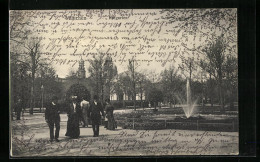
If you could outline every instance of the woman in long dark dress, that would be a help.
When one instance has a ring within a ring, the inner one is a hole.
[[[80,114],[81,116],[81,111],[79,103],[77,101],[77,96],[73,96],[72,99],[72,103],[70,103],[70,104],[67,111],[68,116],[67,127],[67,131],[65,135],[65,136],[69,136],[71,138],[78,138],[80,134],[79,124]]]
[[[105,110],[107,119],[108,117],[107,129],[110,130],[115,130],[116,126],[116,125],[113,114],[114,108],[111,104],[110,101],[110,99],[106,99],[106,103]]]

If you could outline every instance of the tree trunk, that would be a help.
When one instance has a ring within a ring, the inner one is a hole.
[[[126,108],[125,99],[126,101],[126,91],[124,91],[123,100],[123,107]]]
[[[219,86],[220,96],[220,103],[222,111],[224,112],[224,106],[223,97],[223,93],[221,87],[222,86]]]
[[[222,68],[223,67],[219,66],[218,75],[219,79],[218,77],[219,80],[219,83],[220,97],[221,108],[223,112],[225,112],[224,107],[224,96],[222,86]]]
[[[143,100],[143,96],[141,91],[141,97],[140,95],[141,102],[141,106],[143,109],[144,111]]]
[[[103,70],[102,66],[103,66],[100,62],[99,67],[100,65],[99,74],[99,89],[100,87],[99,91],[100,95],[99,93],[100,99],[100,101],[103,102],[103,82],[102,78],[103,80],[102,74]]]
[[[211,72],[210,75],[210,99],[211,107],[213,107],[213,103],[212,96],[213,88],[212,83]]]
[[[134,101],[134,110],[136,110],[136,92],[135,85],[135,81],[133,81],[134,83],[134,93],[133,97]]]
[[[233,111],[234,109],[234,99],[232,89],[230,91],[230,110]],[[234,88],[233,85],[232,88]]]
[[[108,97],[110,100],[110,88],[111,90],[110,85],[110,80],[108,83]]]
[[[97,74],[96,76],[96,80],[95,87],[96,85],[95,89],[96,87],[96,92],[97,93],[93,94],[99,96],[99,78]]]
[[[30,108],[30,114],[33,115],[34,101],[34,78],[32,81],[31,91],[31,95]]]
[[[204,98],[202,96],[202,105],[203,109],[205,106],[204,102]]]
[[[134,101],[134,110],[136,110],[136,95],[134,91],[134,97],[133,95]]]
[[[224,97],[223,96],[222,83],[222,79],[220,79],[219,82],[219,91],[220,103],[222,112],[225,112],[224,105],[224,100],[223,102]]]
[[[191,82],[192,70],[192,64],[190,60],[189,67],[189,78]]]
[[[33,109],[35,105],[34,101],[35,99],[35,95],[34,90],[35,84],[34,86],[35,82],[34,83],[35,79],[35,66],[34,61],[36,61],[32,58],[33,63],[32,68],[32,80],[31,93],[31,97],[30,110],[30,114],[33,115]]]
[[[101,96],[101,102],[103,102],[104,96],[104,91],[103,80],[101,79],[103,79],[101,75],[100,76],[100,82]]]
[[[133,62],[133,72],[132,70],[133,74],[133,83],[134,97],[134,110],[136,110],[136,93],[135,80],[135,71],[134,67],[135,69],[134,63],[134,59]]]

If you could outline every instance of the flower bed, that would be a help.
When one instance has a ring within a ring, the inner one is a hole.
[[[119,113],[115,114],[115,118],[117,121],[118,125],[125,129],[134,129],[149,130],[172,129],[197,130],[216,131],[227,131],[225,132],[234,131],[238,131],[238,123],[237,112],[235,112],[224,114],[220,114],[220,115],[216,112],[210,115],[194,116],[187,118],[184,115],[183,110],[178,108],[169,109],[161,110],[160,108],[158,112],[154,112],[151,110],[139,111],[141,110],[128,113]],[[182,111],[182,113],[179,112]]]
[[[190,122],[181,122],[155,121],[151,121],[149,122],[124,122],[120,123],[123,129],[127,129],[144,130],[152,130],[171,129],[191,130],[196,130],[215,131],[223,131],[227,132],[238,131],[237,126],[238,126],[237,123],[210,123]]]
[[[144,130],[159,130],[163,128],[164,127],[164,123],[160,122],[142,122],[144,123],[136,122],[137,123],[132,122],[128,122],[122,127],[125,129],[129,129]]]

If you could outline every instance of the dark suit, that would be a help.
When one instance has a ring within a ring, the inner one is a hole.
[[[60,114],[59,116],[60,109],[58,105],[54,105],[51,103],[46,106],[45,115],[45,120],[47,121],[50,131],[50,139],[53,140],[54,136],[54,124],[56,129],[55,132],[55,139],[58,139],[59,138],[60,124]]]
[[[78,138],[80,134],[79,124],[79,120],[82,115],[82,112],[79,104],[77,102],[76,105],[75,109],[73,103],[70,103],[68,108],[67,111],[68,116],[67,127],[67,131],[65,135],[66,136],[68,136],[72,138]]]
[[[100,102],[96,102],[98,103],[96,104],[93,102],[92,102],[89,109],[89,113],[88,111],[91,121],[92,121],[92,125],[94,136],[99,136],[99,126],[101,123],[101,113],[103,117],[104,115],[104,113],[103,108]]]

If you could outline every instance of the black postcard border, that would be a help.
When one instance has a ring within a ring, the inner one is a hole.
[[[1,126],[3,131],[1,134],[1,145],[5,148],[3,153],[1,148],[1,158],[5,157],[10,158],[9,153],[9,124],[7,124],[9,119],[8,114],[9,112],[7,108],[9,104],[9,74],[8,33],[8,10],[25,10],[29,9],[33,10],[64,9],[127,9],[136,8],[140,9],[167,8],[238,8],[238,53],[239,75],[239,156],[167,156],[145,157],[128,157],[131,158],[135,158],[135,160],[148,160],[148,158],[152,158],[154,160],[161,160],[162,157],[166,159],[176,158],[183,161],[198,160],[200,161],[218,158],[222,158],[230,160],[238,158],[249,157],[254,158],[259,150],[259,140],[256,139],[257,124],[256,119],[256,39],[256,0],[174,0],[123,0],[125,1],[115,0],[111,1],[107,0],[98,0],[94,1],[80,0],[11,0],[1,0],[0,2],[5,9],[0,10],[5,13],[1,18],[5,25],[1,25],[1,31],[4,31],[4,37],[0,42],[1,47],[3,46],[1,54],[1,72],[2,76],[0,81],[1,89],[0,93],[1,97],[4,102],[0,118],[5,121],[0,122],[6,124]],[[66,158],[70,160],[80,158],[87,158],[85,157],[47,157],[53,160],[57,160],[61,158]],[[91,157],[93,161],[105,158],[110,159],[114,157]],[[112,161],[122,160],[126,157],[118,157]],[[32,160],[35,158],[29,158]]]

